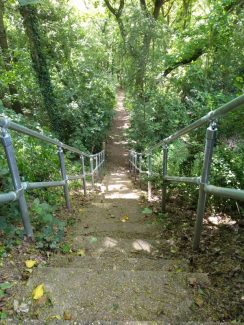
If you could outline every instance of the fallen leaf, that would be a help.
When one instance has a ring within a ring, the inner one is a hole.
[[[77,255],[80,256],[85,256],[85,250],[83,249],[81,249],[77,251]]]
[[[52,316],[51,316],[47,319],[51,319],[49,320],[54,319],[61,320],[62,319],[60,315],[54,315]]]
[[[27,260],[26,259],[25,264],[27,268],[31,268],[34,267],[37,263],[37,261],[35,260]]]
[[[196,296],[198,297],[195,297],[194,302],[195,300],[195,304],[199,307],[201,307],[203,304],[204,303],[202,298],[200,296]]]
[[[39,285],[33,290],[32,295],[33,299],[36,300],[40,299],[44,294],[44,284],[41,284]]]
[[[125,222],[129,220],[129,217],[126,215],[124,216],[120,219],[122,221],[120,222]]]
[[[66,311],[64,311],[63,315],[63,319],[66,320],[71,320],[72,318],[72,316],[70,312]]]

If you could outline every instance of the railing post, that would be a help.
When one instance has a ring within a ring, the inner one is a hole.
[[[105,166],[105,150],[103,150],[102,153],[102,168],[106,167]]]
[[[94,167],[93,160],[93,156],[91,156],[90,159],[90,167],[91,177],[92,185],[92,189],[94,189]]]
[[[18,195],[18,201],[22,220],[26,236],[29,238],[33,238],[33,231],[31,225],[29,216],[27,203],[24,194],[24,190],[22,186],[18,168],[15,156],[14,148],[13,147],[11,137],[7,130],[4,127],[2,130],[2,134],[1,139],[5,152],[9,169],[10,171],[13,184],[15,190]]]
[[[207,195],[204,188],[206,186],[204,185],[208,183],[208,178],[209,176],[212,157],[214,145],[216,138],[216,134],[217,130],[216,123],[212,122],[211,122],[206,132],[206,137],[204,157],[202,173],[200,180],[199,190],[199,194],[197,212],[197,216],[195,226],[193,245],[193,250],[198,250],[200,245],[200,239],[202,228],[204,214],[205,210],[206,200]]]
[[[84,195],[88,194],[87,193],[86,184],[86,177],[85,164],[84,157],[82,154],[80,157],[82,165],[82,176],[83,174],[82,178],[83,186]]]
[[[129,158],[130,156],[129,161],[130,165],[129,166],[131,175],[133,171],[133,163],[132,165],[133,158],[131,150],[129,154],[130,155]]]
[[[129,173],[131,169],[131,164],[130,160],[131,154],[129,149],[128,154],[128,161]]]
[[[99,166],[98,153],[95,157],[96,172],[96,179],[99,180]]]
[[[148,157],[148,199],[150,202],[152,195],[152,186],[150,178],[152,175],[152,152],[149,152]]]
[[[135,160],[134,164],[135,162],[134,175],[134,180],[136,183],[137,177],[137,153],[135,153]]]
[[[70,206],[70,201],[68,185],[68,181],[66,171],[65,163],[64,159],[64,155],[63,150],[61,146],[58,146],[58,154],[60,162],[61,171],[61,175],[65,183],[63,187],[64,189],[64,193],[66,204],[67,209],[70,209],[71,205]]]
[[[139,154],[139,185],[141,189],[141,177],[142,163],[142,154]]]
[[[163,181],[162,188],[162,197],[161,206],[162,212],[165,212],[166,206],[166,201],[167,187],[167,183],[164,178],[167,174],[168,156],[168,148],[167,144],[164,144],[163,147],[163,156],[162,173],[162,183]]]

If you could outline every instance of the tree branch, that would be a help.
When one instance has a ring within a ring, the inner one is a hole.
[[[155,0],[154,8],[153,13],[153,17],[156,19],[158,19],[160,11],[161,8],[165,1],[163,0]]]
[[[123,21],[122,21],[121,17],[123,10],[125,2],[125,0],[120,0],[120,2],[119,9],[117,10],[110,4],[109,0],[104,0],[106,5],[108,9],[115,17],[117,21],[119,28],[121,36],[122,37],[125,48],[128,48],[129,51],[132,56],[134,56],[134,51],[132,45],[128,42],[127,41],[127,36],[126,31],[124,27]]]
[[[140,0],[140,5],[142,10],[146,11],[147,9],[146,1],[144,0]]]
[[[166,76],[172,71],[178,67],[182,65],[186,65],[192,62],[192,61],[196,61],[201,55],[205,53],[203,48],[199,48],[201,49],[196,49],[194,53],[193,53],[191,57],[183,59],[182,60],[175,63],[171,66],[167,68],[164,72],[164,77]]]
[[[118,12],[119,18],[122,14],[122,12],[124,8],[125,1],[124,0],[120,0],[120,4],[119,7]]]
[[[121,17],[124,6],[124,0],[120,0],[120,2],[119,9],[115,9],[110,3],[109,0],[104,0],[107,7],[112,14],[118,19]]]

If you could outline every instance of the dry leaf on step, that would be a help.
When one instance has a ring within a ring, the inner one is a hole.
[[[44,294],[44,284],[41,284],[39,285],[33,290],[32,295],[33,299],[36,300],[40,299]]]
[[[25,264],[27,268],[31,268],[35,266],[37,264],[36,260],[27,260],[26,259]]]
[[[204,303],[202,298],[200,296],[196,296],[198,297],[195,297],[194,302],[195,300],[195,304],[199,307],[201,307],[203,304]]]
[[[53,319],[61,320],[61,316],[59,315],[54,315],[49,317],[50,320]]]
[[[63,319],[66,320],[71,320],[72,318],[72,316],[70,312],[66,311],[64,311],[63,315]]]
[[[123,222],[127,222],[129,219],[130,218],[126,215],[125,215],[120,219],[122,223]]]
[[[77,255],[80,256],[85,256],[85,250],[83,249],[81,249],[77,251]]]

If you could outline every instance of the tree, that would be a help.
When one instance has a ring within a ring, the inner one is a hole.
[[[129,53],[132,57],[136,66],[135,86],[140,96],[143,96],[146,70],[149,56],[149,52],[152,39],[154,31],[155,23],[158,20],[161,8],[168,0],[155,0],[152,8],[150,10],[145,0],[139,0],[141,11],[142,18],[145,20],[145,27],[143,30],[143,35],[141,43],[137,49],[127,40],[126,33],[124,25],[122,18],[122,14],[124,9],[124,0],[120,0],[119,7],[118,9],[112,6],[109,0],[105,0],[105,3],[108,9],[115,17],[119,27],[120,33],[122,37],[124,43],[127,48]]]
[[[6,70],[11,70],[11,57],[9,49],[7,36],[5,27],[4,22],[4,0],[0,0],[0,45],[2,58]],[[9,82],[8,85],[9,92],[12,97],[11,98],[11,108],[17,113],[22,113],[22,107],[21,102],[17,99],[18,91],[16,87],[13,83]]]
[[[61,128],[60,124],[58,107],[56,103],[53,86],[51,80],[46,55],[43,48],[44,47],[43,43],[42,35],[40,31],[40,26],[39,26],[37,9],[35,4],[31,4],[23,5],[20,4],[19,10],[23,19],[23,23],[25,28],[26,35],[28,39],[30,52],[34,71],[35,71],[39,86],[43,97],[45,109],[49,118],[53,131],[57,134],[61,133]]]

